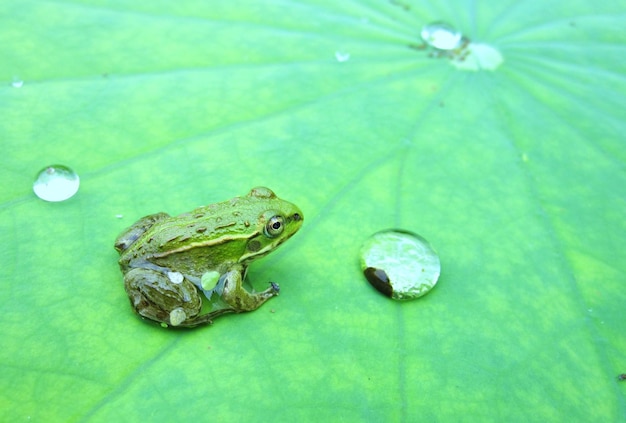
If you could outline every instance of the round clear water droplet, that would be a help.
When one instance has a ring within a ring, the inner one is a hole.
[[[402,230],[386,230],[377,233],[368,238],[361,248],[361,267],[368,282],[383,294],[397,300],[408,300],[420,297],[429,292],[436,284],[440,274],[440,263],[438,255],[425,239],[414,233]]]
[[[51,165],[41,170],[38,174],[33,185],[33,190],[38,197],[44,200],[54,202],[63,201],[72,197],[78,191],[79,185],[79,176],[71,169],[62,165]]]
[[[441,22],[435,22],[424,26],[421,32],[421,36],[424,42],[433,47],[442,50],[452,50],[458,48],[461,44],[463,38],[462,33],[447,23]]]

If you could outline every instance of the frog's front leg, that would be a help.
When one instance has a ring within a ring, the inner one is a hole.
[[[185,327],[191,327],[211,323],[211,319],[232,311],[228,309],[220,310],[201,315],[202,301],[194,285],[185,279],[180,283],[174,283],[165,275],[160,272],[151,269],[133,268],[124,275],[125,289],[135,312],[144,318],[166,325]]]
[[[224,275],[224,289],[222,294],[222,298],[227,304],[231,306],[233,311],[238,313],[255,310],[271,298],[279,294],[279,286],[271,281],[271,287],[264,291],[252,293],[247,291],[243,286],[243,282],[245,275],[245,269],[240,264]]]

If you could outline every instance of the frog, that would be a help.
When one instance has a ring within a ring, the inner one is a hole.
[[[124,280],[124,287],[134,312],[144,319],[168,327],[195,327],[212,323],[213,319],[224,314],[247,312],[257,309],[280,292],[279,285],[271,281],[269,288],[260,292],[246,290],[244,283],[249,265],[272,252],[295,234],[303,224],[303,212],[295,205],[278,197],[267,187],[254,187],[247,195],[196,208],[190,212],[172,216],[163,212],[145,216],[124,231],[116,238],[114,247],[119,254],[119,264]],[[202,294],[208,301],[215,295],[224,306],[202,313]]]

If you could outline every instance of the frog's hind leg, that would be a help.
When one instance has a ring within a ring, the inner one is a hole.
[[[157,270],[135,268],[126,273],[124,278],[125,288],[134,311],[143,318],[168,326],[191,327],[211,323],[211,319],[225,313],[214,312],[200,316],[202,301],[194,285],[185,279],[180,283],[174,283],[166,276]]]
[[[252,293],[246,290],[243,286],[242,269],[235,269],[225,274],[224,285],[224,289],[222,295],[222,299],[231,307],[233,312],[243,312],[255,310],[270,299],[279,294],[279,287],[276,283],[271,283],[271,287],[264,291]]]

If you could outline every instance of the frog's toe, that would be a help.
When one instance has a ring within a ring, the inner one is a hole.
[[[271,289],[276,293],[274,294],[278,295],[280,291],[280,288],[278,284],[270,281]]]

